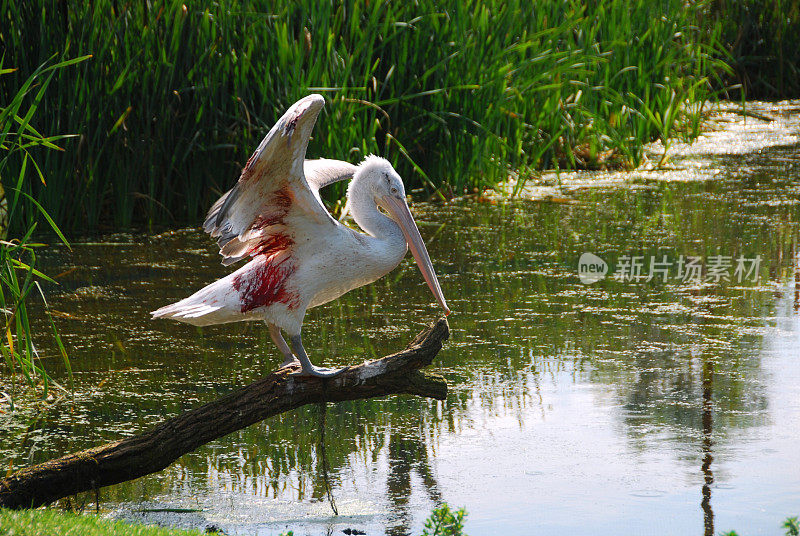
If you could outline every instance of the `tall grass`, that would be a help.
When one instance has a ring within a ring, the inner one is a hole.
[[[54,281],[36,268],[36,249],[42,245],[31,240],[38,224],[32,220],[20,238],[9,238],[7,224],[16,219],[23,206],[34,207],[40,217],[50,225],[50,230],[68,245],[60,230],[40,204],[26,192],[28,176],[34,176],[45,185],[45,178],[33,154],[38,149],[60,149],[56,143],[63,140],[66,136],[43,136],[31,123],[50,83],[58,70],[87,58],[80,58],[58,62],[49,61],[35,69],[8,100],[0,101],[0,177],[5,188],[0,190],[0,211],[4,219],[0,224],[0,307],[4,320],[0,350],[12,389],[18,371],[30,386],[40,384],[45,397],[52,381],[40,361],[34,344],[27,301],[31,293],[39,293],[47,308],[39,281]],[[49,318],[53,336],[72,382],[69,359],[51,317]],[[4,67],[0,60],[0,80],[10,75],[14,69]],[[13,399],[5,392],[6,396],[13,406]]]
[[[392,159],[410,185],[449,195],[491,185],[519,169],[522,180],[543,167],[590,167],[639,164],[644,142],[697,133],[701,109],[689,106],[713,96],[708,82],[719,70],[716,23],[700,28],[708,3],[677,0],[552,0],[372,2],[256,2],[251,0],[122,2],[114,0],[78,3],[4,0],[0,42],[22,78],[55,52],[67,51],[73,57],[92,53],[93,59],[55,77],[51,97],[42,102],[38,123],[42,130],[78,132],[79,137],[65,144],[65,152],[43,154],[40,164],[51,178],[46,190],[31,180],[29,190],[61,225],[70,230],[136,223],[197,221],[215,197],[230,186],[254,145],[289,104],[312,91],[324,93],[329,101],[308,153],[357,161],[372,151]],[[12,76],[0,86],[2,93],[19,81]],[[25,222],[37,217],[28,207]]]
[[[797,37],[800,33],[800,0],[718,0],[714,4],[713,14],[721,22],[722,40],[731,57],[731,63],[735,73],[732,81],[739,82],[746,97],[772,99],[800,97],[800,47],[797,42]]]

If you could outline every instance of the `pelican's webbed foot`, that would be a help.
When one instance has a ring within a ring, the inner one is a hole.
[[[304,367],[299,371],[291,373],[291,375],[305,377],[333,378],[339,375],[348,369],[350,367],[346,367],[338,369],[333,369],[321,367],[317,367],[311,364],[309,368]]]
[[[324,378],[332,378],[339,375],[350,367],[346,367],[339,369],[333,369],[317,367],[312,364],[306,353],[302,344],[301,335],[291,336],[292,348],[302,367],[302,370],[291,374],[299,376],[306,376]]]

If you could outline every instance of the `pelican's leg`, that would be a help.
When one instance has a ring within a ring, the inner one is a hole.
[[[302,366],[302,370],[293,374],[304,376],[312,376],[324,378],[328,378],[337,376],[347,369],[347,367],[340,369],[332,369],[316,367],[311,362],[306,353],[302,344],[301,334],[293,335],[291,337],[292,347]]]
[[[297,358],[293,355],[291,350],[282,336],[280,329],[276,325],[266,322],[270,335],[272,339],[284,357],[284,360],[280,368],[282,368],[298,362]]]

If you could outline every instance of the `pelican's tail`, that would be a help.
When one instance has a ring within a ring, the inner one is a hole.
[[[198,326],[204,326],[237,321],[242,319],[241,313],[232,308],[227,302],[227,298],[231,289],[225,278],[201,289],[189,297],[151,312],[153,318],[170,318],[182,322]]]

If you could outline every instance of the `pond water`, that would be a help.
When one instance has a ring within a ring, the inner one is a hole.
[[[674,147],[673,170],[562,175],[559,196],[499,203],[490,196],[438,205],[420,204],[413,208],[451,308],[451,337],[432,368],[449,379],[450,395],[442,402],[402,397],[337,404],[328,408],[327,455],[339,517],[332,514],[320,472],[318,407],[302,408],[218,440],[186,456],[160,474],[103,489],[101,509],[108,515],[147,522],[202,528],[213,523],[229,534],[341,534],[344,529],[391,535],[418,534],[431,508],[443,501],[468,511],[466,532],[472,536],[500,534],[711,534],[734,529],[741,534],[777,534],[783,518],[800,513],[800,270],[797,265],[800,218],[800,131],[797,102],[752,107],[777,119],[770,123],[728,114],[697,148]],[[168,417],[232,391],[275,368],[282,361],[262,325],[244,323],[198,328],[166,321],[151,321],[148,312],[183,297],[226,273],[210,240],[195,228],[154,235],[120,234],[74,242],[72,251],[52,246],[42,254],[45,273],[59,274],[60,286],[45,289],[74,367],[76,399],[55,403],[46,414],[0,413],[0,463],[14,468],[139,432]],[[306,348],[317,365],[340,366],[397,351],[440,313],[410,256],[381,281],[310,312],[304,328]],[[589,252],[608,264],[605,278],[588,285],[579,279],[579,259]],[[43,338],[40,350],[48,368],[63,382],[56,351]],[[541,198],[542,186],[523,189],[522,197]]]

